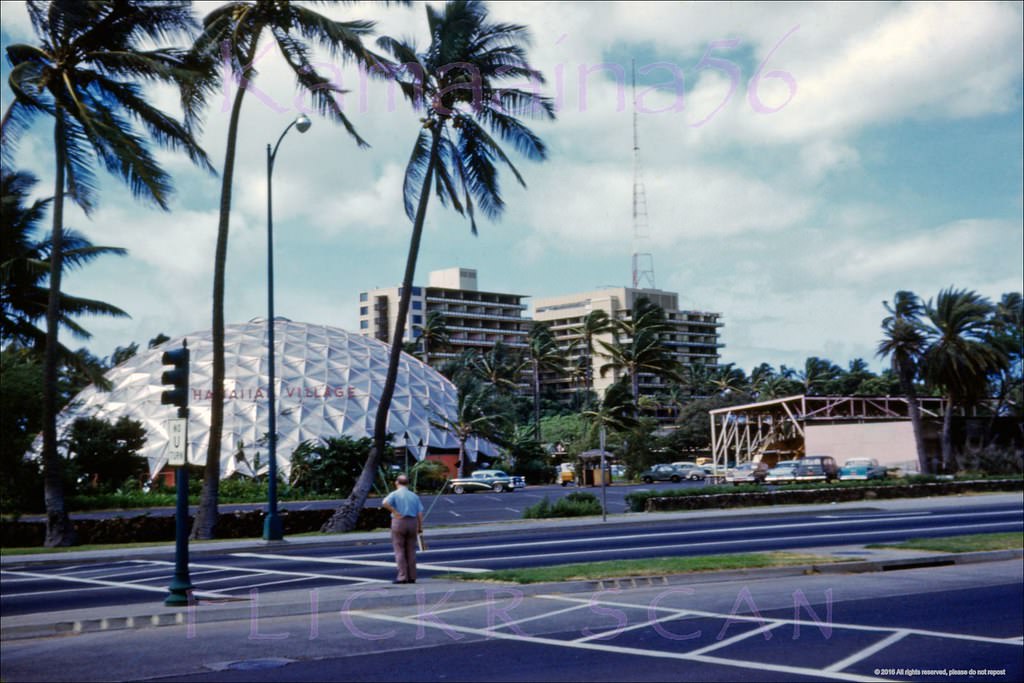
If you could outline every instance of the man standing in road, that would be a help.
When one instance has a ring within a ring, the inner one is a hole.
[[[416,582],[416,559],[417,537],[423,528],[423,506],[418,496],[408,489],[408,477],[401,473],[396,479],[396,490],[390,493],[382,502],[382,507],[392,513],[391,528],[391,536],[397,567],[397,579],[393,582],[399,584]]]

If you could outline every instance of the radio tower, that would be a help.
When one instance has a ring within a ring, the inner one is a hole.
[[[642,175],[642,170],[638,140],[638,109],[636,97],[635,59],[632,64],[633,126],[633,145],[634,165],[632,214],[633,225],[632,286],[638,289],[645,288],[656,289],[652,254],[648,250],[649,232],[646,195]]]

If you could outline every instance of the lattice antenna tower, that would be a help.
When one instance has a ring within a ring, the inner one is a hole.
[[[632,281],[633,288],[644,288],[655,289],[653,257],[649,249],[650,235],[649,231],[647,205],[638,138],[638,105],[636,95],[636,78],[635,59],[632,64],[633,134],[633,148],[634,164],[632,212],[633,226]]]

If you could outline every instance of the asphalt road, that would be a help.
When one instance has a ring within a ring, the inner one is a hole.
[[[482,536],[467,528],[459,534],[430,538],[430,548],[419,556],[419,575],[424,579],[453,572],[486,572],[497,569],[619,559],[632,559],[804,548],[893,541],[921,537],[1024,530],[1022,503],[991,503],[980,497],[964,499],[957,507],[921,501],[899,512],[847,506],[832,512],[813,511],[777,514],[757,509],[744,516],[667,518],[656,515],[637,515],[636,522],[574,528],[506,529],[499,535]],[[389,583],[394,573],[393,557],[387,537],[383,534],[356,546],[342,542],[294,545],[280,544],[192,557],[191,578],[200,600],[244,599],[253,593]],[[87,563],[54,563],[41,566],[5,561],[0,586],[0,604],[4,615],[11,615],[163,600],[174,566],[173,553]],[[477,493],[481,503],[488,497]]]
[[[524,489],[500,494],[490,493],[445,494],[439,496],[421,495],[425,506],[431,509],[430,521],[434,525],[494,522],[522,519],[524,509],[546,498],[553,502],[575,491],[587,491],[601,498],[601,487],[563,487],[557,485],[529,486]],[[632,491],[695,487],[705,486],[703,482],[684,481],[679,483],[659,482],[648,484],[614,484],[605,488],[609,513],[626,512],[625,496]],[[170,516],[176,511],[173,507],[158,507],[120,510],[81,511],[72,513],[72,517],[80,519],[105,519],[143,515]],[[290,510],[336,509],[342,500],[313,500],[309,501],[281,501],[280,508]],[[261,510],[266,508],[266,503],[248,503],[244,504],[220,504],[219,510],[223,515],[239,511]],[[44,515],[24,515],[23,521],[44,521]],[[371,507],[377,506],[379,500],[371,498],[367,504]],[[195,514],[196,506],[192,506],[189,514]]]
[[[1024,680],[1022,661],[1022,569],[1019,560],[869,574],[745,578],[627,590],[517,596],[512,588],[501,598],[449,604],[432,599],[427,605],[410,586],[408,605],[376,608],[368,599],[356,609],[274,618],[205,623],[4,642],[0,676],[9,681],[81,680],[240,681],[667,681],[802,681],[853,680],[1006,682]]]

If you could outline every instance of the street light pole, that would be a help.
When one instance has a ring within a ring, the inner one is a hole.
[[[311,120],[302,113],[285,128],[273,148],[267,143],[267,273],[268,295],[267,335],[268,343],[268,400],[269,404],[268,435],[269,466],[268,477],[268,506],[263,535],[264,540],[283,540],[283,525],[278,513],[277,498],[277,466],[276,449],[277,443],[275,373],[273,249],[272,186],[272,176],[274,160],[282,140],[294,125],[301,134],[310,128]]]

